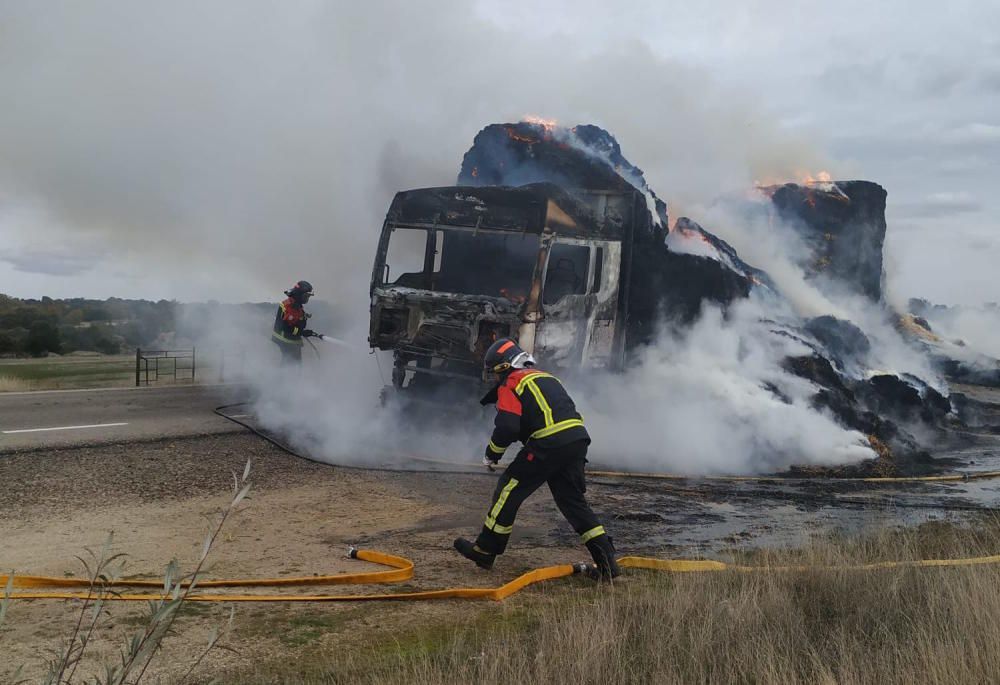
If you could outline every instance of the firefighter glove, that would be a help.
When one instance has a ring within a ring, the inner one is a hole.
[[[304,329],[302,332],[302,336],[305,337],[312,337],[317,335],[315,332],[310,329]]]
[[[487,455],[483,457],[483,465],[487,467],[490,471],[494,471],[499,461],[499,457],[495,458]]]

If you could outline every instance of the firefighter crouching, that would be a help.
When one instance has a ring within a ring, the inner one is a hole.
[[[520,505],[543,483],[547,483],[560,511],[573,527],[590,552],[602,578],[609,579],[620,575],[613,544],[605,529],[586,501],[584,468],[590,439],[582,418],[560,381],[550,374],[534,369],[534,359],[510,339],[504,338],[495,342],[485,354],[484,368],[498,377],[499,385],[482,400],[483,405],[496,403],[495,428],[486,450],[484,464],[491,467],[497,464],[510,444],[518,440],[524,445],[499,480],[481,532],[475,542],[460,538],[453,541],[456,550],[482,568],[492,569],[496,556],[504,552]]]
[[[302,357],[303,338],[319,335],[306,327],[307,320],[311,315],[304,311],[303,306],[313,294],[313,287],[309,282],[302,280],[283,293],[289,297],[279,304],[273,328],[272,339],[281,351],[281,365],[301,363]]]

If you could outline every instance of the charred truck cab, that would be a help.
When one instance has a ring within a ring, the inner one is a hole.
[[[379,240],[372,277],[369,344],[375,349],[393,351],[392,387],[416,399],[441,393],[459,399],[482,390],[481,358],[497,337],[511,336],[553,370],[579,368],[619,368],[624,364],[629,274],[633,238],[637,222],[650,222],[643,195],[637,192],[567,190],[545,183],[516,187],[442,187],[398,192],[388,211]]]

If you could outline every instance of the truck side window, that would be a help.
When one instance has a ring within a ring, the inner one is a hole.
[[[600,292],[603,267],[604,253],[604,248],[600,247],[595,248],[594,277],[594,282],[591,291],[593,293]]]
[[[420,229],[395,229],[392,234],[388,247],[386,262],[388,277],[387,284],[392,285],[424,289],[429,288],[428,275],[424,273],[424,263],[428,237],[428,231]]]
[[[567,295],[580,294],[586,293],[589,264],[589,248],[585,246],[554,243],[551,247],[546,275],[543,300],[543,304],[554,304]]]

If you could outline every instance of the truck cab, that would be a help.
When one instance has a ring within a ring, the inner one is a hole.
[[[613,191],[567,191],[550,183],[517,187],[447,187],[410,190],[397,193],[387,213],[378,244],[372,276],[369,343],[375,349],[393,351],[392,388],[425,395],[440,392],[470,394],[483,386],[481,361],[487,347],[499,337],[511,336],[549,369],[620,368],[624,362],[628,269],[635,218],[648,216],[641,194]]]

